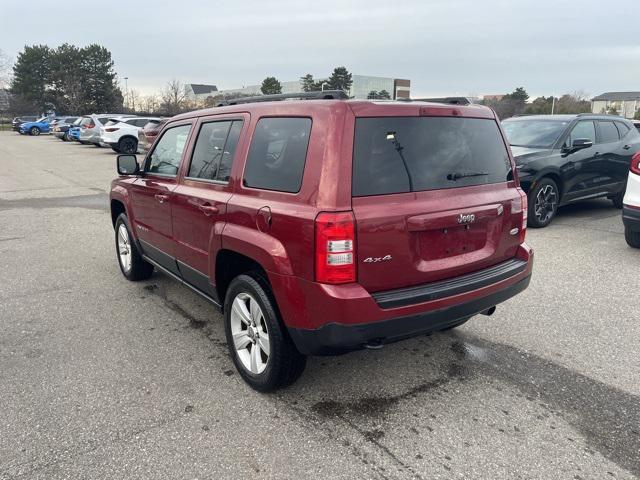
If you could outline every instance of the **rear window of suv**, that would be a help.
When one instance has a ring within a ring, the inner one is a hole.
[[[308,118],[273,118],[261,118],[256,125],[246,163],[244,175],[244,185],[249,187],[293,193],[300,191],[312,121]]]
[[[453,117],[381,117],[377,118],[357,118],[356,122],[354,148],[352,196],[367,196],[451,188],[505,182],[511,179],[511,167],[507,150],[495,120]]]

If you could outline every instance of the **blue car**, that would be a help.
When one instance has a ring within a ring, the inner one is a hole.
[[[80,126],[77,126],[75,122],[74,125],[69,128],[67,132],[67,136],[69,140],[75,141],[79,141],[80,139]]]
[[[50,117],[42,117],[34,122],[26,122],[21,124],[19,128],[19,134],[28,134],[34,136],[40,135],[40,133],[50,133]]]

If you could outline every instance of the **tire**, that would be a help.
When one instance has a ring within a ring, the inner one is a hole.
[[[625,227],[625,239],[628,245],[634,248],[640,248],[640,231],[634,231],[630,229],[627,227]]]
[[[102,144],[101,146],[100,143],[93,143],[94,146],[98,148],[102,148]]]
[[[230,284],[225,297],[224,308],[224,318],[226,337],[230,354],[236,368],[247,384],[257,391],[266,392],[285,387],[293,383],[300,377],[306,365],[306,357],[299,353],[290,338],[279,316],[276,304],[267,281],[257,271],[252,273],[239,275]]]
[[[68,142],[69,140],[68,133],[66,132],[62,135],[61,139],[65,142]]]
[[[610,198],[613,203],[614,207],[618,209],[622,209],[623,207],[623,200],[625,195],[626,189],[626,188],[614,196]]]
[[[528,195],[528,226],[535,228],[542,228],[548,226],[556,216],[560,198],[559,190],[557,185],[551,178],[542,178],[535,187]]]
[[[120,139],[118,143],[118,149],[121,153],[126,154],[136,154],[138,147],[138,141],[130,137],[125,137]]]
[[[120,214],[116,220],[115,229],[115,242],[117,258],[122,273],[129,281],[138,281],[147,279],[153,274],[154,266],[143,259],[139,251],[136,243],[133,239],[126,214]],[[128,255],[121,250],[121,247],[125,247]],[[128,258],[128,261],[124,258]]]
[[[37,127],[33,127],[29,130],[29,134],[32,136],[36,136],[40,135],[40,129]]]

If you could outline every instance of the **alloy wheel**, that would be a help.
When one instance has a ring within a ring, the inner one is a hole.
[[[558,198],[556,191],[552,185],[544,185],[539,191],[536,197],[534,208],[534,213],[538,221],[543,224],[548,222],[553,216],[557,208]]]
[[[244,368],[253,374],[261,374],[267,366],[270,354],[270,343],[268,330],[262,309],[254,297],[247,293],[241,292],[234,298],[230,316],[230,323],[234,346],[237,355]]]
[[[121,223],[118,229],[118,252],[121,265],[124,271],[128,273],[131,269],[132,263],[132,254],[130,241],[128,231],[124,223]]]

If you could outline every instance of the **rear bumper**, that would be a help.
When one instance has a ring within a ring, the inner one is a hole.
[[[289,332],[296,346],[301,353],[308,355],[333,355],[364,348],[368,345],[381,345],[424,334],[444,329],[455,324],[460,321],[485,311],[525,290],[529,284],[531,276],[529,275],[519,281],[493,293],[470,301],[437,310],[425,312],[409,316],[371,323],[351,325],[329,323],[315,330],[289,328]]]
[[[269,273],[269,278],[283,319],[298,349],[305,354],[333,354],[362,348],[370,344],[387,343],[444,328],[461,320],[482,312],[515,295],[527,287],[532,272],[533,252],[526,244],[521,244],[513,261],[444,282],[437,282],[409,289],[372,294],[356,283],[340,285],[327,285],[301,279],[297,277]],[[506,275],[507,264],[513,264]]]
[[[627,205],[624,205],[622,215],[624,225],[626,229],[630,230],[635,232],[640,231],[640,207],[631,207]]]

